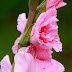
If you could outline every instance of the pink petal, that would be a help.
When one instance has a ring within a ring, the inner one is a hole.
[[[31,54],[23,52],[24,51],[21,51],[17,53],[14,58],[15,64],[14,72],[34,72],[33,66],[34,68],[33,63],[33,58]]]
[[[52,44],[52,46],[56,52],[59,52],[60,51],[61,53],[62,49],[62,43],[61,43],[58,35],[57,35],[51,44]]]
[[[27,22],[27,21],[25,13],[21,13],[23,14],[20,14],[17,21],[18,21],[17,30],[21,32],[22,34],[24,31],[25,26]]]
[[[65,1],[64,3],[63,0],[47,0],[47,4],[46,9],[48,10],[50,8],[54,8],[54,6],[57,10],[58,9],[66,5]]]
[[[60,2],[56,7],[58,9],[68,4],[64,2]]]
[[[53,59],[52,58],[51,62],[38,60],[39,59],[35,59],[35,65],[36,71],[34,72],[64,72],[64,66],[60,63],[57,61]]]
[[[9,57],[7,54],[2,60],[1,63],[1,72],[11,72],[12,68]]]
[[[36,58],[40,60],[47,61],[49,61],[50,62],[52,58],[51,54],[54,53],[50,50],[52,49],[47,49],[37,48],[36,53]]]
[[[22,35],[21,33],[20,37],[17,38],[12,48],[13,53],[16,54],[17,53],[18,45],[19,42],[22,36]]]

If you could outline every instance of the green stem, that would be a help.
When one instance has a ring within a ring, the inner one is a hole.
[[[15,63],[13,63],[12,66],[12,71],[10,72],[14,72],[14,67]]]
[[[24,30],[24,33],[33,22],[36,10],[36,9],[38,5],[39,0],[29,0],[29,12],[28,21]]]
[[[29,14],[27,23],[25,28],[24,31],[24,33],[33,22],[34,17],[35,13],[35,11],[29,10]]]

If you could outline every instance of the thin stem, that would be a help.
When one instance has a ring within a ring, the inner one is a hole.
[[[24,33],[28,28],[33,22],[35,14],[38,4],[39,0],[29,0],[29,12],[28,21],[24,30]]]
[[[35,15],[35,11],[31,10],[29,12],[28,21],[24,30],[24,32],[27,30],[29,26],[33,23],[34,15]]]

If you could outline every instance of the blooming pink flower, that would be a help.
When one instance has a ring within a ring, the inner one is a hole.
[[[27,21],[25,13],[21,13],[23,14],[20,14],[17,21],[18,21],[17,30],[21,32],[21,33],[20,37],[17,38],[12,48],[14,54],[18,53],[17,52],[18,46],[18,44],[20,40],[23,35],[24,29],[27,22]]]
[[[41,48],[48,49],[54,48],[56,51],[57,52],[62,51],[62,45],[59,38],[58,33],[58,27],[56,23],[58,20],[56,17],[57,13],[56,9],[54,8],[47,10],[46,12],[42,13],[41,14],[34,25],[32,29],[31,35],[30,38],[30,43],[37,47]]]
[[[9,57],[7,54],[2,60],[1,63],[1,72],[11,72],[12,68]]]
[[[14,59],[15,61],[15,65],[14,72],[64,72],[64,66],[60,63],[57,61],[53,59],[50,60],[52,61],[49,61],[51,62],[42,60],[35,58],[37,57],[35,57],[31,55],[32,54],[25,52],[29,49],[27,46],[28,49],[26,50],[25,51],[26,46],[25,48],[20,49],[18,53],[16,54]],[[31,49],[32,49],[32,48],[31,47]],[[33,52],[34,52],[34,51],[33,50]]]
[[[47,0],[47,7],[46,7],[48,11],[49,8],[56,7],[54,8],[58,9],[66,5],[68,3],[63,2],[63,0]]]
[[[14,72],[64,72],[64,66],[60,63],[57,61],[53,59],[52,58],[50,62],[48,61],[41,60],[36,57],[31,54],[33,53],[28,53],[29,48],[30,50],[30,45],[29,47],[26,48],[26,47],[20,49],[18,53],[15,55],[14,60],[15,64],[14,68]],[[12,67],[10,62],[9,57],[10,56],[6,55],[1,62],[1,72],[11,72],[12,71]],[[32,51],[29,52],[32,52],[33,51],[34,54],[37,55],[34,53],[33,49]],[[31,47],[31,49],[32,49],[32,48]],[[46,55],[46,57],[47,57],[47,56]]]

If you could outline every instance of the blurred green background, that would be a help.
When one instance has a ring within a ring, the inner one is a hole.
[[[0,0],[0,61],[7,53],[10,57],[12,63],[13,62],[13,58],[14,54],[13,54],[11,49],[13,45],[15,40],[16,40],[17,36],[18,38],[20,34],[20,32],[18,32],[16,27],[17,25],[17,18],[19,14],[24,12],[25,13],[26,13],[28,17],[28,0]],[[57,60],[62,63],[65,67],[66,71],[65,69],[65,72],[72,72],[72,0],[64,0],[67,4],[68,5],[64,7],[59,9],[58,12],[58,17],[57,17],[59,20],[58,24],[59,28],[59,35],[61,39],[61,41],[63,44],[63,52],[59,53],[57,53],[53,50],[54,51],[53,56],[53,58]],[[39,0],[39,4],[41,1],[43,0]]]

